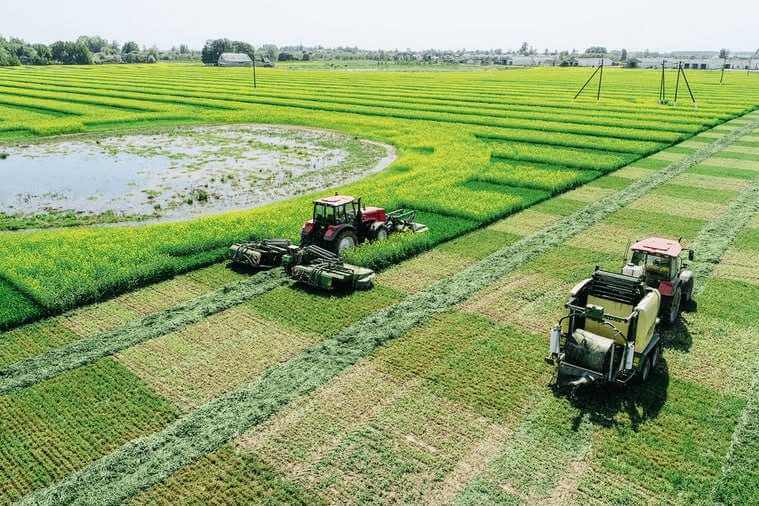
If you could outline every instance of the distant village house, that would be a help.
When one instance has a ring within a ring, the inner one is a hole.
[[[249,55],[242,53],[222,53],[218,60],[218,66],[227,67],[249,67],[253,66],[253,62]]]

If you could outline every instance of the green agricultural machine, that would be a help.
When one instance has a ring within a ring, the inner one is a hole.
[[[667,324],[675,324],[681,312],[681,300],[691,300],[694,281],[693,274],[681,260],[681,253],[687,250],[689,259],[693,260],[693,251],[683,249],[679,242],[654,237],[637,242],[631,247],[621,273],[606,272],[597,267],[591,277],[577,284],[572,290],[565,306],[568,312],[552,329],[549,336],[549,356],[545,358],[556,369],[556,385],[577,387],[593,383],[608,383],[626,385],[632,381],[645,382],[660,360],[662,348],[657,329],[661,316]]]
[[[319,289],[331,291],[346,291],[372,289],[375,274],[372,270],[345,263],[335,253],[315,245],[299,247],[284,238],[235,244],[230,249],[231,261],[235,264],[256,269],[267,269],[283,267],[288,275],[296,282]]]
[[[360,267],[343,262],[341,255],[346,250],[368,241],[383,241],[391,234],[412,233],[422,233],[428,230],[425,225],[415,222],[416,211],[401,209],[389,212],[382,208],[364,206],[360,200],[350,196],[336,195],[314,201],[312,218],[304,223],[301,232],[301,245],[297,246],[287,239],[274,239],[236,244],[229,249],[232,263],[256,269],[269,269],[282,266],[293,281],[319,289],[335,291],[352,291],[372,288],[375,274],[371,269]]]

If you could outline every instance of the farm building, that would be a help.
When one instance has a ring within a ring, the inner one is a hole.
[[[249,67],[253,65],[253,62],[249,55],[242,53],[222,53],[218,60],[218,66],[231,67]]]
[[[665,68],[676,68],[678,62],[682,61],[684,68],[694,70],[717,70],[721,69],[724,63],[726,69],[745,69],[754,68],[754,64],[747,58],[728,58],[725,63],[722,59],[716,56],[707,58],[676,58],[648,57],[638,58],[640,68],[661,68],[662,60],[665,60]]]
[[[550,55],[529,55],[525,56],[519,55],[515,55],[510,58],[511,62],[510,65],[523,66],[552,66],[556,65],[558,60],[556,56]]]
[[[577,66],[584,67],[592,67],[597,66],[601,62],[602,58],[594,57],[576,57]],[[611,66],[618,64],[609,58],[603,58],[603,62],[604,66]]]

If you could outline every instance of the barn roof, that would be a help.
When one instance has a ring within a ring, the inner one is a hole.
[[[252,61],[249,55],[244,53],[222,53],[219,58],[220,61],[232,62],[247,63],[252,62]]]

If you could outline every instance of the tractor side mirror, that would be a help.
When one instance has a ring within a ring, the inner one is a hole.
[[[688,250],[688,257],[689,261],[693,261],[695,256],[694,255],[694,251],[692,250]]]

